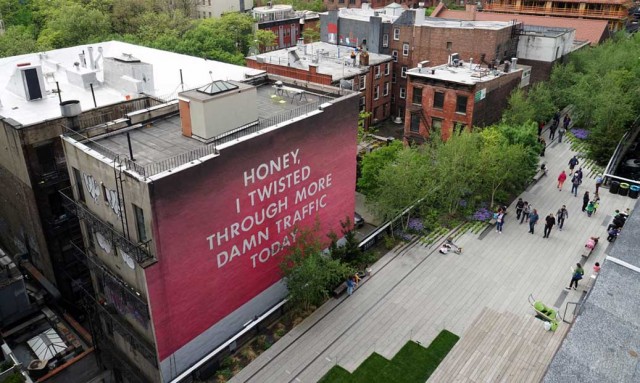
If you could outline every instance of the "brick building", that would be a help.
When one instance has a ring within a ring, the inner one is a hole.
[[[282,305],[287,292],[278,266],[287,248],[295,242],[297,231],[318,224],[322,234],[340,230],[340,221],[353,214],[355,201],[357,93],[313,84],[301,87],[281,77],[273,78],[265,74],[242,82],[217,80],[199,88],[179,92],[178,99],[132,113],[121,119],[67,133],[62,139],[72,187],[64,192],[65,208],[80,218],[83,235],[83,252],[91,264],[99,315],[94,320],[101,333],[100,341],[133,368],[128,381],[164,382],[191,378],[194,366],[217,350],[231,350],[243,333],[260,324],[258,318]],[[276,96],[288,92],[297,99]]]
[[[342,0],[322,0],[327,10],[333,10],[341,8],[359,8],[365,4],[377,8],[381,8],[393,4],[401,5],[405,8],[417,8],[420,2],[424,7],[429,7],[438,4],[436,0],[417,1],[417,0]]]
[[[503,110],[507,106],[508,98],[514,88],[528,86],[531,73],[530,67],[517,64],[516,60],[491,69],[478,63],[463,62],[453,54],[449,64],[434,66],[425,63],[408,71],[408,105],[405,120],[405,140],[410,141],[420,141],[435,133],[446,139],[457,129],[465,129],[476,126],[485,126],[499,121]]]
[[[405,114],[407,91],[407,69],[416,67],[418,63],[427,60],[436,65],[447,63],[448,56],[454,52],[467,59],[471,57],[479,60],[483,54],[487,62],[498,62],[515,57],[518,41],[518,30],[521,24],[508,22],[443,20],[425,17],[425,9],[405,10],[396,3],[379,10],[371,9],[367,3],[361,9],[342,9],[321,14],[321,40],[328,42],[338,42],[345,45],[354,46],[365,44],[370,52],[392,55],[394,61],[392,73],[391,115],[402,118]]]
[[[360,92],[359,108],[361,112],[368,112],[372,114],[365,122],[365,126],[389,118],[391,111],[391,78],[392,56],[367,52],[348,47],[319,42],[308,44],[300,43],[297,48],[274,51],[246,58],[247,67],[262,70],[272,74],[283,76],[299,81],[303,84],[312,83],[332,86],[343,89],[355,90]]]
[[[292,5],[280,4],[270,5],[261,7],[257,7],[251,10],[252,17],[256,20],[258,29],[272,31],[276,36],[275,45],[272,47],[267,47],[267,50],[276,50],[296,45],[297,40],[301,37],[302,32],[301,28],[304,24],[300,24],[300,18],[293,9]]]
[[[633,3],[631,0],[573,0],[569,1],[565,0],[482,0],[482,9],[488,11],[498,13],[532,15],[552,17],[574,18],[600,20],[604,20],[608,22],[609,30],[612,32],[623,30],[629,16],[628,12]]]

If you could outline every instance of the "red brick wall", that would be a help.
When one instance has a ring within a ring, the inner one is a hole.
[[[284,66],[266,63],[259,63],[253,59],[247,58],[246,63],[247,67],[255,69],[263,70],[271,74],[278,75],[304,81],[325,85],[332,85],[332,79],[331,75],[321,74],[313,74],[309,71],[302,69],[287,67]]]

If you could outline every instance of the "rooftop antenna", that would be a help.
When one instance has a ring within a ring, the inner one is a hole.
[[[208,72],[212,83],[214,82],[212,75],[212,71],[211,70]]]

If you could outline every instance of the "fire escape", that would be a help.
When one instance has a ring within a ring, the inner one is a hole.
[[[433,132],[430,121],[423,108],[418,105],[413,105],[408,108],[410,115],[409,130],[405,130],[404,138],[409,143],[421,144],[425,142]],[[420,127],[424,125],[427,134],[421,133]]]

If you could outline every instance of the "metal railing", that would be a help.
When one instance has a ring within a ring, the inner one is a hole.
[[[59,191],[62,198],[62,204],[67,211],[85,222],[93,230],[101,234],[112,242],[116,246],[133,258],[139,265],[153,258],[148,249],[148,243],[135,244],[127,238],[80,203],[77,202],[66,193],[71,193],[71,187]]]
[[[592,17],[606,17],[623,18],[627,16],[627,12],[623,9],[619,10],[615,9],[589,9],[569,8],[554,7],[548,8],[545,6],[529,6],[510,4],[496,4],[488,3],[483,6],[484,11],[505,12],[515,12],[541,14],[553,14],[567,16]]]

